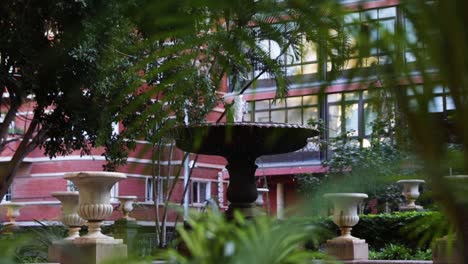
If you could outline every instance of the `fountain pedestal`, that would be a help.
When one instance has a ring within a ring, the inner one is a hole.
[[[352,227],[358,223],[359,219],[357,212],[357,206],[361,200],[368,197],[366,194],[360,193],[328,193],[323,197],[330,199],[334,205],[334,209],[333,220],[336,225],[338,225],[341,231],[341,236],[328,240],[325,246],[327,253],[334,256],[340,260],[368,260],[368,244],[362,239],[360,239],[351,235]]]
[[[305,126],[285,124],[240,122],[242,123],[212,123],[198,124],[187,126],[181,126],[174,128],[173,134],[175,138],[177,147],[187,152],[209,155],[214,155],[223,156],[228,162],[227,169],[229,173],[229,185],[227,191],[227,197],[229,204],[226,214],[227,218],[232,218],[234,211],[240,211],[248,218],[253,217],[256,213],[255,202],[258,195],[255,176],[256,167],[255,160],[262,155],[272,155],[296,151],[307,145],[307,139],[318,135],[318,131]]]

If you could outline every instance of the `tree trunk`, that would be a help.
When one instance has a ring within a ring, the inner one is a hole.
[[[39,127],[39,123],[36,118],[33,118],[20,144],[16,150],[12,158],[8,164],[7,168],[4,172],[0,174],[0,200],[2,200],[13,180],[22,162],[26,156],[38,146],[43,143],[46,138],[45,136],[46,132],[43,128],[36,133],[36,129]]]

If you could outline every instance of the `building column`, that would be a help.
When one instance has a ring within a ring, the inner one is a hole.
[[[277,207],[277,219],[283,219],[284,217],[284,187],[283,183],[277,183],[276,193]]]

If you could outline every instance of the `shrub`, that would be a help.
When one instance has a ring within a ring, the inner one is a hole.
[[[440,237],[447,233],[449,227],[441,214],[437,212],[399,212],[391,214],[360,215],[360,222],[352,229],[352,235],[366,240],[372,250],[378,251],[390,244],[399,245],[411,249],[420,249],[425,250],[430,248],[430,244],[434,237]],[[314,218],[312,222],[323,228],[330,230],[333,234],[339,234],[339,229],[332,221],[331,217],[327,218]],[[320,242],[324,243],[326,239],[332,238],[327,236]]]
[[[378,251],[369,251],[369,259],[380,260],[432,260],[432,253],[431,249],[422,250],[420,249],[412,250],[402,245],[396,244],[389,244]]]

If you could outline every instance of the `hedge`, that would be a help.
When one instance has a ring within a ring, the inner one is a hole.
[[[433,238],[444,235],[448,232],[448,225],[442,215],[438,212],[398,212],[390,214],[378,214],[360,215],[359,223],[352,228],[352,235],[359,238],[366,240],[372,250],[379,250],[390,244],[396,244],[405,246],[412,249],[428,249]],[[339,228],[333,222],[331,217],[323,218],[324,217],[311,219],[312,223],[317,224],[318,226],[330,231],[331,235],[325,236],[322,242],[333,237],[333,235],[339,234]]]

